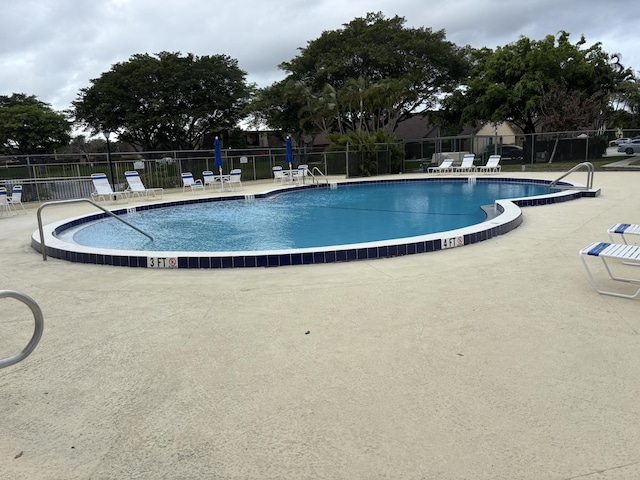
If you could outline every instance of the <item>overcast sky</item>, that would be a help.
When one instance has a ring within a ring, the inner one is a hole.
[[[408,27],[428,27],[435,31],[444,28],[448,40],[458,45],[493,48],[517,41],[521,35],[537,40],[564,29],[571,34],[570,41],[575,44],[584,33],[588,47],[600,41],[605,52],[622,54],[622,64],[640,71],[640,53],[636,26],[640,18],[640,3],[636,0],[519,0],[244,0],[36,0],[2,0],[0,39],[0,94],[23,93],[36,96],[57,110],[69,108],[81,88],[89,86],[91,80],[110,70],[113,64],[127,61],[133,54],[167,52],[193,53],[198,56],[224,54],[238,60],[240,68],[247,72],[249,81],[263,87],[283,78],[284,74],[276,65],[295,57],[298,48],[319,37],[323,31],[337,29],[357,17],[380,11],[388,17],[399,15],[406,18]]]

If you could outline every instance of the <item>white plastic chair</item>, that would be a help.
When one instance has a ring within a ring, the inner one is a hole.
[[[7,216],[11,215],[11,211],[10,206],[8,202],[7,191],[5,187],[0,187],[0,216]]]
[[[281,166],[276,166],[271,170],[273,171],[274,179],[274,184],[278,183],[283,184],[285,180],[287,178],[285,175]]]
[[[103,199],[101,200],[105,201],[107,197],[111,200],[116,201],[118,195],[123,196],[127,199],[129,198],[128,192],[114,192],[105,173],[95,173],[91,175],[91,178],[95,191],[91,193],[91,198],[98,200]]]
[[[624,235],[640,235],[640,224],[618,223],[609,228],[607,232],[612,243],[617,243],[612,234],[618,234],[621,238],[624,243],[627,244],[629,243]]]
[[[214,190],[216,185],[219,185],[220,191],[224,191],[224,184],[229,185],[230,181],[230,175],[216,175],[211,171],[203,171],[202,173],[204,182],[203,184],[206,191],[207,186],[210,185],[212,190]],[[229,188],[231,189],[231,185]]]
[[[234,169],[230,171],[229,184],[231,190],[235,190],[235,189],[237,185],[241,191],[243,189],[241,179],[242,172],[241,169]]]
[[[293,173],[292,181],[294,181],[298,183],[305,183],[306,178],[309,174],[308,165],[304,164],[302,164],[298,166],[298,168]]]
[[[129,190],[133,195],[137,195],[139,197],[148,197],[149,193],[154,196],[159,195],[162,199],[163,193],[163,188],[155,188],[147,189],[144,185],[137,171],[125,171],[125,177],[129,186]]]
[[[461,165],[453,168],[454,172],[462,173],[466,173],[475,172],[477,167],[474,166],[475,154],[465,154],[462,160]]]
[[[201,189],[204,193],[205,189],[201,179],[194,179],[192,172],[185,172],[180,176],[182,176],[183,186],[183,194],[186,187],[190,187],[191,191],[195,194],[196,190]]]
[[[430,167],[428,170],[429,173],[441,173],[452,172],[453,170],[452,163],[453,165],[453,159],[449,158],[444,158],[439,166],[435,167]]]
[[[479,166],[477,169],[478,172],[485,172],[498,173],[501,171],[501,167],[499,163],[501,159],[501,155],[491,155],[488,159],[486,164],[483,166]]]
[[[12,195],[9,197],[7,199],[9,206],[13,208],[17,213],[16,205],[19,205],[22,209],[22,211],[26,213],[26,210],[24,206],[21,201],[22,193],[22,185],[14,185],[12,188]]]
[[[599,258],[602,262],[604,268],[609,276],[610,280],[618,281],[624,283],[640,284],[640,280],[637,276],[633,277],[620,277],[618,271],[624,274],[623,269],[627,269],[620,264],[631,265],[635,267],[640,266],[640,246],[636,245],[618,244],[614,243],[594,242],[579,251],[581,260],[585,268],[590,282],[595,290],[600,294],[626,298],[636,298],[640,293],[640,287],[634,292],[625,293],[625,291],[615,290],[605,290],[598,285],[588,264],[587,259]],[[611,264],[606,260],[613,260]],[[628,268],[627,272],[633,271]],[[614,268],[611,267],[616,264]]]
[[[214,173],[211,171],[204,171],[202,172],[203,184],[206,191],[207,186],[211,186],[212,191],[213,190],[216,184],[220,183],[215,177]]]

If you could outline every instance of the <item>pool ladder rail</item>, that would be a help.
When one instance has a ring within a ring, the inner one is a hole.
[[[588,162],[582,162],[571,169],[557,179],[552,181],[549,185],[549,190],[555,189],[558,190],[593,190],[593,180],[595,169],[592,163]],[[558,185],[558,182],[565,178],[572,173],[583,168],[587,170],[587,185],[583,187],[571,185]]]
[[[44,208],[53,205],[58,205],[74,203],[88,203],[101,210],[108,215],[123,223],[142,234],[148,237],[152,243],[155,242],[153,237],[139,228],[116,215],[95,202],[91,200],[83,198],[78,199],[74,199],[55,201],[43,203],[37,210],[37,216],[40,241],[40,247],[42,252],[43,260],[47,261],[46,247],[44,238],[43,223],[42,225],[41,213]],[[132,212],[128,207],[127,211],[131,214]]]
[[[19,353],[8,358],[0,359],[0,369],[5,368],[20,362],[32,353],[40,341],[44,327],[44,321],[42,312],[38,304],[30,297],[20,292],[9,290],[0,290],[0,298],[13,298],[18,300],[28,306],[31,310],[34,316],[35,324],[34,332],[31,339],[23,350]]]
[[[318,184],[319,184],[319,181],[314,174],[314,172],[317,172],[324,180],[327,185],[329,184],[328,178],[326,176],[317,166],[314,166],[312,170],[307,169],[307,171],[308,175],[312,177],[313,181],[313,183]]]

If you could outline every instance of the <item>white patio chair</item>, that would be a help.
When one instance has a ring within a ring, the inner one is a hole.
[[[276,166],[272,168],[272,169],[274,177],[274,184],[278,183],[283,184],[286,179],[289,179],[285,175],[281,166]]]
[[[298,166],[297,170],[293,171],[292,180],[298,183],[305,183],[306,179],[309,175],[308,165],[304,164],[302,164]]]
[[[7,191],[5,187],[0,187],[0,216],[10,216],[12,213],[11,208],[8,202],[8,200]]]
[[[204,193],[205,189],[201,179],[194,179],[192,172],[185,172],[181,175],[183,183],[183,193],[188,186],[194,195],[198,189],[202,190]]]
[[[636,224],[625,224],[619,223],[614,225],[607,230],[609,237],[613,243],[616,243],[613,234],[619,235],[625,244],[629,243],[624,235],[640,235],[640,225]]]
[[[163,195],[163,188],[153,188],[147,189],[144,185],[137,171],[125,171],[125,177],[129,186],[128,190],[132,195],[140,197],[144,197],[148,198],[149,194],[155,196],[159,195],[161,199]]]
[[[203,171],[203,176],[205,191],[207,186],[207,185],[211,185],[212,191],[216,185],[220,185],[220,192],[224,191],[225,182],[228,186],[230,183],[230,175],[223,175],[221,172],[219,175],[215,175],[212,171]],[[233,189],[230,185],[228,189]]]
[[[212,191],[215,188],[216,184],[220,184],[222,182],[219,182],[212,171],[203,171],[202,174],[204,189],[206,190],[207,186],[211,186]]]
[[[468,173],[475,172],[476,168],[474,164],[475,156],[474,154],[464,154],[463,158],[460,166],[453,167],[453,172],[462,173]]]
[[[26,213],[26,210],[24,206],[21,201],[22,193],[22,185],[14,185],[12,188],[12,192],[11,196],[7,198],[9,206],[13,208],[17,213],[16,205],[19,205],[24,213]]]
[[[453,170],[452,163],[453,165],[453,159],[449,158],[444,158],[442,162],[439,166],[435,167],[432,167],[428,168],[428,172],[431,173],[443,173],[452,172]]]
[[[243,189],[241,179],[242,173],[241,169],[234,169],[230,171],[229,183],[230,189],[234,191],[237,186],[241,190]]]
[[[597,257],[602,260],[604,268],[608,274],[611,280],[617,281],[625,283],[640,284],[640,278],[630,278],[614,275],[608,260],[620,261],[615,270],[628,268],[621,264],[630,265],[635,267],[640,266],[640,246],[636,245],[619,244],[613,243],[595,242],[580,250],[579,254],[583,264],[587,272],[588,278],[594,289],[601,294],[615,296],[625,298],[634,298],[640,295],[640,288],[634,293],[626,293],[622,291],[604,290],[598,285],[588,265],[587,258],[592,258]]]
[[[485,172],[494,173],[498,173],[502,170],[500,164],[501,156],[499,155],[491,155],[488,159],[486,164],[483,166],[479,166],[477,169],[478,172],[487,173]]]
[[[92,199],[101,200],[105,201],[107,197],[112,201],[116,201],[118,196],[121,196],[128,200],[129,195],[127,191],[121,192],[114,192],[105,173],[95,173],[91,175],[91,178],[95,191],[91,193]]]

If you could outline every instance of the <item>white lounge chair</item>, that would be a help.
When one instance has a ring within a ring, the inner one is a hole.
[[[640,293],[640,287],[635,293],[629,294],[618,291],[604,290],[598,286],[595,280],[586,260],[589,257],[597,257],[601,259],[605,269],[611,279],[620,282],[640,284],[640,279],[622,277],[614,275],[607,260],[618,260],[627,265],[640,266],[640,246],[614,243],[595,242],[580,250],[579,254],[588,276],[590,282],[596,291],[601,294],[615,296],[625,298],[636,298]],[[626,268],[619,265],[618,268]]]
[[[183,183],[183,193],[188,186],[194,195],[198,189],[205,191],[204,186],[201,179],[194,179],[192,172],[185,172],[181,175]]]
[[[624,224],[618,223],[609,228],[607,232],[612,242],[615,243],[614,234],[620,235],[620,236],[625,244],[628,244],[627,240],[625,235],[640,235],[640,225],[636,224]]]
[[[287,178],[285,175],[281,166],[276,166],[272,168],[272,169],[274,177],[274,184],[278,183],[283,184],[284,182]]]
[[[118,196],[124,197],[127,201],[129,196],[127,191],[119,192],[114,192],[105,173],[93,173],[91,178],[95,191],[91,193],[91,197],[99,201],[101,198],[104,202],[108,198],[113,201],[117,201]]]
[[[501,171],[501,167],[500,163],[501,157],[500,155],[491,155],[488,159],[486,165],[477,167],[477,171],[485,173],[489,172],[490,173],[498,173]]]
[[[150,194],[154,197],[159,195],[161,199],[163,195],[163,188],[154,188],[146,189],[137,171],[125,171],[125,177],[129,186],[128,191],[134,196],[136,195],[141,198],[142,197],[148,198]]]
[[[17,213],[16,205],[19,205],[22,209],[22,211],[26,213],[26,210],[24,206],[21,201],[22,193],[22,185],[14,185],[12,188],[12,192],[11,196],[7,198],[9,206],[13,208]]]
[[[453,165],[453,159],[447,157],[443,159],[440,165],[436,167],[432,167],[428,168],[428,172],[431,173],[443,173],[452,172],[453,170],[452,163]]]
[[[231,190],[235,190],[236,186],[237,188],[238,186],[241,191],[243,189],[241,179],[242,173],[241,169],[234,169],[230,171],[229,180],[229,185]]]
[[[8,202],[8,200],[7,191],[5,187],[0,187],[0,216],[10,216],[12,213],[11,208]]]
[[[463,158],[460,166],[453,167],[453,172],[462,173],[470,173],[476,171],[476,166],[474,165],[475,155],[473,154],[464,154]]]

